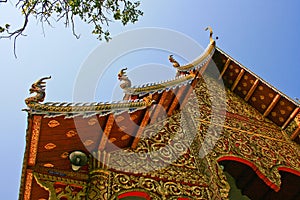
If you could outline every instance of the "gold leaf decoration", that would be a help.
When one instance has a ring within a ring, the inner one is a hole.
[[[92,119],[89,119],[88,123],[90,126],[94,125],[99,121],[95,118],[90,118]]]
[[[117,123],[123,121],[124,119],[124,117],[122,116],[118,116],[115,120]]]
[[[52,143],[48,143],[48,144],[44,146],[45,149],[50,150],[56,148],[56,145]]]
[[[50,163],[47,163],[43,165],[44,167],[53,168],[54,166],[54,165]]]
[[[122,132],[128,127],[122,126],[117,129],[121,132]]]
[[[66,135],[68,138],[69,138],[73,137],[77,135],[77,132],[73,130],[71,130],[67,132]]]
[[[53,128],[58,126],[61,124],[56,120],[51,120],[48,122],[48,126],[51,128]]]
[[[126,140],[131,137],[128,135],[123,135],[121,138],[122,141]]]
[[[67,152],[65,152],[61,154],[61,158],[66,159],[69,155],[69,153]]]
[[[131,120],[133,120],[133,121],[137,119],[138,117],[138,115],[134,114],[130,116]]]
[[[115,142],[117,139],[115,138],[110,138],[109,141],[111,143]]]
[[[85,146],[89,146],[93,144],[95,142],[91,140],[87,140],[83,143]]]

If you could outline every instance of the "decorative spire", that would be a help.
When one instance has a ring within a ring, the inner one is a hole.
[[[176,68],[180,67],[180,65],[173,57],[173,55],[169,55],[169,61],[174,65],[172,66]]]
[[[46,83],[45,80],[50,79],[51,79],[51,76],[47,77],[45,77],[40,79],[34,83],[32,85],[30,89],[29,90],[30,94],[35,93],[36,93],[36,95],[32,97],[29,97],[25,99],[25,102],[27,105],[33,103],[43,102],[46,95],[45,92]]]
[[[210,41],[211,43],[215,41],[214,40],[212,36],[213,36],[213,31],[211,27],[209,25],[205,30],[205,31],[209,30],[210,34]]]
[[[122,89],[126,89],[131,87],[131,82],[127,76],[126,73],[127,68],[123,68],[123,70],[122,68],[118,74],[118,79],[121,81],[120,86]]]

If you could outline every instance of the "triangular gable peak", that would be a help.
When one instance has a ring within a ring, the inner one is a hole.
[[[177,70],[177,76],[171,80],[139,86],[132,86],[123,69],[118,75],[124,90],[124,100],[114,103],[43,103],[45,96],[45,80],[51,77],[42,78],[33,84],[30,92],[36,92],[37,96],[26,98],[28,117],[27,140],[20,191],[20,199],[52,198],[48,195],[69,195],[71,186],[75,196],[86,195],[86,191],[91,187],[89,181],[97,182],[96,178],[101,172],[104,179],[109,178],[109,174],[119,175],[122,171],[107,169],[114,163],[127,163],[126,167],[121,165],[120,169],[126,169],[124,176],[132,178],[137,184],[141,181],[140,176],[163,183],[162,174],[166,175],[168,170],[162,170],[156,173],[135,173],[130,165],[135,162],[136,152],[157,148],[156,142],[162,142],[168,131],[173,139],[171,123],[177,125],[182,118],[178,117],[183,106],[190,103],[189,98],[198,98],[199,104],[195,109],[201,109],[201,113],[193,113],[193,109],[188,109],[188,114],[195,115],[195,121],[186,121],[187,130],[194,126],[196,121],[200,121],[200,128],[195,131],[198,135],[193,143],[171,167],[177,175],[173,177],[175,181],[180,179],[182,172],[186,173],[192,169],[198,171],[203,168],[199,154],[200,143],[196,139],[202,140],[202,133],[211,125],[210,116],[211,111],[209,95],[205,92],[204,76],[210,76],[208,80],[224,82],[228,97],[225,101],[228,107],[219,142],[210,154],[205,157],[205,162],[209,163],[208,171],[223,174],[217,162],[222,162],[231,167],[230,160],[237,160],[251,167],[262,180],[275,191],[280,191],[280,176],[278,170],[288,171],[300,176],[300,162],[285,155],[275,155],[270,164],[273,170],[269,170],[260,156],[265,154],[264,149],[257,149],[258,153],[250,156],[241,147],[246,144],[233,138],[237,136],[249,141],[246,146],[252,143],[254,148],[262,146],[255,143],[257,139],[264,140],[277,141],[279,145],[270,150],[278,151],[286,146],[291,147],[292,155],[299,156],[298,148],[291,140],[299,141],[300,128],[296,117],[299,113],[299,104],[283,94],[236,61],[217,47],[210,28],[210,43],[202,54],[195,61],[182,66],[170,55],[169,60]],[[214,194],[215,199],[226,199],[228,188],[223,179],[224,174],[219,176],[223,181],[220,186],[217,175],[209,182],[204,182],[210,179],[203,174],[203,182],[200,188],[207,188],[211,191],[220,190],[220,194]],[[73,171],[68,158],[71,152],[80,155],[85,154],[93,157],[89,164],[83,163],[78,165],[78,171]],[[187,191],[199,184],[190,179],[188,184],[181,182],[180,190]],[[163,195],[168,199],[172,195],[162,191],[156,191],[152,198]],[[217,77],[210,72],[213,63],[219,71]],[[159,134],[149,134],[154,137],[146,138],[146,134],[157,129]],[[260,128],[256,130],[247,130],[255,125]],[[161,159],[160,164],[169,161]],[[207,193],[197,194],[199,198]],[[128,153],[134,157],[125,157]],[[136,166],[142,169],[146,165]],[[242,112],[233,110],[239,108]],[[173,130],[183,130],[179,127]],[[181,195],[179,199],[187,196]],[[147,187],[142,190],[147,192]],[[225,114],[222,110],[219,114]],[[252,184],[251,188],[257,187]],[[43,188],[50,192],[48,194]]]

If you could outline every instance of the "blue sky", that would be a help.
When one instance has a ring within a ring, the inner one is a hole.
[[[111,29],[112,35],[117,35],[127,30],[146,27],[157,27],[171,29],[182,33],[192,38],[205,47],[208,42],[208,33],[203,30],[208,24],[213,28],[215,33],[219,38],[217,45],[234,58],[275,87],[292,98],[300,97],[299,81],[300,68],[298,59],[300,55],[299,45],[300,41],[300,2],[296,0],[281,1],[267,0],[262,1],[216,0],[189,0],[185,1],[154,0],[150,1],[143,1],[141,8],[144,12],[144,16],[135,24],[124,27],[119,23],[112,24]],[[46,101],[72,101],[72,94],[75,81],[82,64],[90,53],[101,44],[91,33],[92,27],[78,22],[76,29],[81,36],[79,40],[74,38],[70,29],[65,29],[62,24],[53,24],[55,28],[45,27],[45,37],[39,24],[32,18],[26,32],[27,36],[18,38],[17,49],[18,60],[13,57],[13,42],[9,40],[0,40],[1,92],[1,137],[2,144],[0,148],[4,155],[0,170],[1,176],[0,189],[1,199],[17,199],[18,194],[25,139],[25,133],[27,125],[27,115],[20,110],[26,107],[24,100],[28,95],[28,90],[32,82],[41,77],[51,75],[52,79],[48,81]],[[0,4],[0,25],[8,22],[19,25],[22,19],[13,5],[14,3]],[[109,74],[112,78],[106,84],[113,88],[117,83],[116,74]],[[152,58],[158,63],[166,64],[167,59],[156,55]],[[126,60],[126,64],[129,68],[136,62]],[[106,100],[105,94],[100,100]],[[126,59],[134,59],[134,55]],[[144,79],[152,78],[147,75]],[[101,90],[96,93],[102,95]],[[152,59],[144,61],[149,63]],[[142,57],[141,52],[138,57]],[[139,61],[139,65],[144,64]]]

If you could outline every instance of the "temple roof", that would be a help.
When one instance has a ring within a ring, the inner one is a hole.
[[[174,79],[160,82],[124,88],[125,98],[121,102],[102,103],[63,103],[59,102],[55,103],[50,102],[42,103],[45,94],[41,95],[43,99],[37,100],[30,97],[25,100],[28,107],[27,111],[31,114],[41,114],[47,117],[63,116],[66,118],[72,118],[81,115],[85,117],[96,115],[105,118],[111,114],[119,115],[125,112],[131,117],[136,114],[134,112],[141,110],[138,119],[140,124],[145,124],[149,123],[146,114],[149,115],[148,108],[158,104],[162,105],[166,112],[170,115],[185,101],[191,91],[193,86],[198,82],[200,77],[205,73],[210,74],[210,66],[213,62],[217,66],[219,73],[218,79],[223,81],[226,87],[243,99],[261,113],[262,115],[270,120],[283,129],[286,129],[296,117],[300,110],[299,104],[282,93],[238,62],[216,46],[216,42],[212,37],[212,30],[210,30],[210,42],[205,50],[197,59],[186,65],[181,66],[176,62],[176,68],[179,74]],[[299,128],[291,134],[292,139],[297,139],[300,131]],[[40,81],[43,89],[45,83],[43,78]],[[154,111],[156,117],[158,117],[158,113]],[[153,122],[155,120],[152,115]]]

